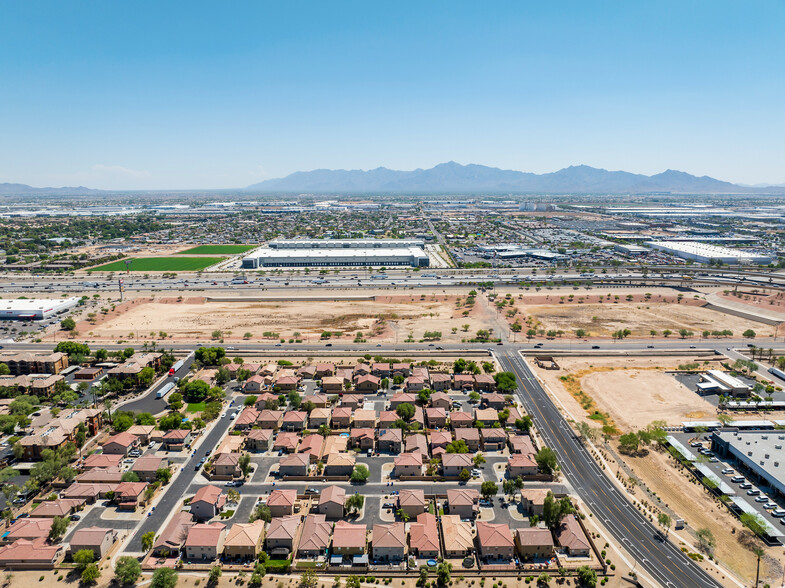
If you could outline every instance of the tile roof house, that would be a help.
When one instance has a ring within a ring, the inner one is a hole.
[[[243,388],[246,393],[257,393],[261,391],[264,387],[265,383],[265,378],[260,375],[254,375],[244,382]]]
[[[451,388],[452,382],[451,376],[448,374],[440,373],[431,373],[430,375],[431,389],[438,391],[448,390]]]
[[[103,453],[108,454],[115,454],[125,456],[133,449],[139,447],[140,443],[137,437],[126,432],[121,432],[107,439],[103,446]]]
[[[265,524],[263,520],[259,519],[251,523],[246,524],[242,523],[235,523],[230,528],[226,536],[224,543],[224,554],[226,558],[251,560],[256,558],[260,550],[264,533]]]
[[[456,489],[447,489],[447,509],[449,514],[458,516],[462,519],[473,519],[477,514],[479,507],[479,493],[476,489],[462,488]]]
[[[406,390],[409,392],[418,392],[422,390],[426,387],[426,381],[423,377],[417,376],[409,376],[406,381]]]
[[[151,439],[152,434],[155,430],[155,425],[132,425],[126,432],[137,437],[142,445],[147,445]]]
[[[304,411],[298,411],[288,411],[284,413],[281,425],[281,429],[285,431],[302,431],[306,425],[308,417],[308,413]]]
[[[355,388],[357,391],[366,393],[371,392],[376,392],[380,388],[381,380],[378,376],[367,374],[369,375],[361,375],[355,378]]]
[[[351,447],[358,447],[362,450],[373,449],[375,440],[375,430],[372,428],[352,428],[350,432],[349,442]]]
[[[0,538],[0,542],[5,543],[10,543],[19,539],[33,540],[41,538],[47,539],[52,525],[52,520],[45,518],[20,518],[10,525]]]
[[[427,503],[422,489],[404,489],[399,491],[398,500],[398,508],[406,514],[412,519],[416,518],[420,514],[426,511],[427,507]]]
[[[371,365],[371,372],[376,376],[382,378],[391,376],[391,371],[389,363],[383,363],[377,362],[372,364]]]
[[[537,474],[539,470],[538,465],[532,454],[523,454],[519,453],[513,455],[508,459],[507,466],[508,473],[511,478],[515,478],[519,476],[523,477]]]
[[[407,403],[413,405],[417,402],[417,397],[415,394],[399,392],[399,393],[394,394],[390,401],[390,407],[393,411],[401,404]]]
[[[91,454],[81,461],[80,465],[83,470],[88,470],[96,468],[119,468],[123,459],[123,454],[108,454],[100,453],[98,454]]]
[[[477,541],[479,549],[479,554],[482,559],[486,561],[509,561],[514,557],[515,545],[510,528],[505,524],[499,524],[479,521],[476,523],[477,535]]]
[[[301,438],[298,433],[281,431],[277,435],[273,443],[273,450],[278,451],[282,450],[288,453],[292,453],[296,451]]]
[[[158,457],[154,455],[147,455],[137,459],[131,468],[132,472],[136,473],[140,480],[148,482],[154,482],[156,479],[158,469],[168,469],[169,467],[168,460],[163,457]]]
[[[447,477],[458,477],[463,469],[471,470],[473,466],[472,458],[470,454],[446,453],[442,455],[443,475]]]
[[[405,439],[405,445],[404,449],[405,453],[418,453],[422,456],[424,461],[428,459],[428,444],[425,435],[421,433],[408,434]]]
[[[191,438],[191,431],[186,429],[174,429],[167,432],[163,437],[162,443],[165,449],[169,451],[182,451],[186,445],[190,444]]]
[[[74,480],[78,483],[108,483],[119,484],[124,473],[119,467],[113,467],[111,468],[94,468],[77,475]]]
[[[240,455],[233,453],[220,453],[213,461],[213,465],[214,475],[221,479],[240,477],[242,474],[239,464]]]
[[[354,524],[343,521],[338,521],[333,528],[333,553],[340,555],[358,555],[364,553],[366,548],[366,543],[367,527],[363,524]]]
[[[372,555],[374,562],[393,562],[405,560],[407,548],[407,536],[404,522],[398,522],[387,524],[374,524],[372,531],[371,548],[372,546]]]
[[[546,528],[520,528],[515,531],[515,542],[518,553],[522,560],[530,560],[536,558],[549,558],[553,555],[554,547],[554,541],[550,530]]]
[[[338,520],[343,518],[344,514],[344,507],[346,500],[346,493],[345,489],[338,486],[332,485],[322,490],[319,497],[317,508],[317,512],[332,520]]]
[[[474,376],[475,389],[483,391],[492,391],[496,389],[496,384],[494,379],[492,375],[488,374],[479,374]]]
[[[347,406],[353,409],[360,407],[364,401],[364,396],[360,394],[344,394],[341,400],[341,406]]]
[[[84,498],[88,503],[92,503],[98,498],[105,498],[108,492],[116,490],[117,484],[111,483],[73,483],[59,493],[62,498]]]
[[[460,428],[454,430],[456,440],[462,440],[467,446],[470,452],[475,453],[480,450],[480,431],[475,428]]]
[[[474,377],[470,374],[455,374],[453,377],[453,387],[458,390],[469,391],[474,390]]]
[[[453,430],[464,428],[469,428],[473,427],[474,419],[471,414],[461,411],[454,411],[450,413],[450,423]]]
[[[298,547],[297,554],[298,558],[314,558],[325,555],[329,546],[332,529],[332,523],[327,522],[324,514],[310,514],[306,516],[303,527],[302,536]]]
[[[485,427],[480,430],[482,440],[482,444],[485,451],[501,451],[507,446],[507,435],[504,429],[498,428]]]
[[[413,453],[409,454],[405,453],[396,457],[394,461],[394,473],[396,477],[409,476],[421,476],[423,473],[423,461],[422,456],[418,453]]]
[[[266,549],[275,557],[286,556],[294,550],[294,543],[300,526],[301,518],[299,515],[288,516],[273,518],[269,525],[266,538]]]
[[[303,438],[297,453],[304,453],[309,456],[311,463],[317,462],[321,456],[324,442],[324,437],[318,434],[311,434]]]
[[[93,526],[79,529],[74,532],[69,541],[70,545],[70,552],[72,555],[82,550],[92,550],[96,562],[106,556],[113,543],[117,540],[118,534],[117,529],[98,527]]]
[[[520,453],[533,455],[537,453],[529,435],[518,435],[514,435],[509,438],[509,445],[512,454]]]
[[[521,508],[530,514],[540,517],[543,515],[544,505],[545,498],[550,491],[548,488],[526,488],[521,491]]]
[[[191,513],[196,519],[203,520],[207,520],[216,516],[221,512],[226,501],[226,496],[222,493],[221,489],[215,486],[208,485],[199,488],[189,504]]]
[[[396,428],[389,428],[385,429],[381,429],[379,433],[378,446],[378,450],[381,452],[393,453],[397,454],[401,452],[403,443],[403,430]]]
[[[352,413],[352,408],[348,406],[339,406],[333,409],[331,419],[331,427],[334,429],[348,429],[351,423]]]
[[[418,515],[416,519],[416,523],[411,523],[409,527],[409,543],[410,551],[418,557],[424,559],[434,559],[438,557],[440,553],[439,537],[437,529],[437,521],[435,515],[427,512],[423,512]]]
[[[353,375],[355,376],[369,374],[371,373],[371,368],[366,364],[362,363],[358,363],[353,369]]]
[[[277,410],[265,410],[267,409],[261,411],[257,419],[257,423],[261,428],[270,429],[276,429],[280,428],[284,413],[283,411]]]
[[[294,506],[297,499],[297,489],[274,489],[270,494],[267,501],[267,505],[270,511],[271,517],[280,517],[294,514]]]
[[[504,396],[500,394],[496,393],[487,393],[482,396],[482,402],[485,406],[499,410],[504,409],[507,403]]]
[[[475,420],[484,424],[489,427],[495,422],[498,422],[498,413],[495,409],[489,408],[484,409],[480,408],[475,408]]]
[[[86,502],[84,498],[76,499],[61,499],[54,500],[46,500],[42,502],[30,512],[30,517],[37,518],[54,518],[55,516],[64,517],[69,516],[82,508]]]
[[[116,502],[119,509],[128,510],[135,510],[144,500],[144,493],[148,485],[146,482],[122,482],[115,489],[114,501]]]
[[[410,364],[398,362],[392,364],[391,372],[393,376],[400,375],[405,377],[409,376],[411,372],[411,368]]]
[[[447,414],[444,408],[434,407],[430,407],[425,409],[426,422],[430,428],[442,428],[445,426],[447,418]]]
[[[65,548],[61,545],[48,545],[45,538],[39,538],[32,541],[23,539],[18,540],[13,543],[0,547],[0,567],[8,569],[51,569],[58,565],[65,555]]]
[[[574,557],[579,556],[588,556],[590,551],[590,542],[580,525],[575,515],[571,514],[564,518],[555,533],[558,543],[564,550],[569,555]]]
[[[347,453],[333,453],[328,455],[324,469],[324,474],[328,476],[350,476],[355,466],[355,462],[356,462],[354,453],[345,452]]]
[[[429,433],[431,453],[435,456],[445,452],[448,445],[453,442],[452,434],[448,431],[434,431]]]
[[[378,422],[378,426],[380,429],[385,428],[392,428],[393,424],[400,419],[396,411],[390,410],[380,411]]]
[[[336,376],[326,376],[321,379],[322,390],[329,394],[338,394],[344,390],[344,379]]]
[[[430,396],[429,403],[431,407],[437,408],[441,408],[445,410],[450,410],[452,403],[450,399],[449,395],[443,392],[435,392]]]
[[[203,523],[194,525],[189,529],[185,544],[186,559],[193,561],[213,561],[217,559],[222,552],[226,536],[226,526],[218,522],[208,523],[210,524]]]
[[[187,537],[190,528],[196,524],[190,512],[177,512],[169,522],[161,533],[157,538],[153,546],[153,554],[158,556],[178,553],[183,546]]]
[[[459,516],[450,514],[441,516],[442,535],[444,546],[444,556],[451,558],[463,557],[473,552],[474,548],[474,537],[472,531],[472,525],[468,522],[462,522]]]
[[[375,428],[376,424],[376,412],[373,410],[358,409],[354,411],[353,424],[354,428]]]
[[[326,436],[323,450],[322,457],[327,456],[333,453],[339,453],[347,451],[348,448],[349,438],[344,436],[336,435],[331,435],[327,437]]]
[[[317,429],[321,426],[330,426],[332,415],[332,410],[329,408],[321,408],[317,407],[312,410],[309,416],[309,426],[313,429]]]
[[[294,453],[283,457],[279,462],[279,472],[281,476],[304,476],[308,473],[310,462],[308,455],[304,454]]]
[[[273,439],[274,435],[272,429],[251,429],[246,436],[246,448],[252,451],[263,452],[271,450],[273,445]]]
[[[335,364],[331,363],[321,363],[315,365],[315,375],[314,373],[316,379],[321,379],[327,376],[333,376],[335,373]]]
[[[234,428],[238,430],[247,430],[255,425],[260,414],[260,412],[255,408],[251,406],[246,406],[240,414],[236,418],[234,424]]]

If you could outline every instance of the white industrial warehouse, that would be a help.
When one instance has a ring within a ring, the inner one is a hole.
[[[785,456],[782,451],[785,446],[785,432],[776,430],[763,432],[759,431],[715,431],[712,436],[712,450],[722,457],[733,457],[749,472],[763,481],[771,488],[773,493],[785,496]]]
[[[349,267],[388,266],[429,267],[429,258],[423,249],[424,241],[415,239],[401,240],[345,239],[333,240],[281,240],[271,241],[267,247],[257,250],[242,260],[242,267],[248,269],[264,267]]]
[[[77,296],[65,299],[22,299],[0,300],[0,319],[5,320],[40,320],[47,319],[55,315],[74,307],[78,304],[80,299]]]
[[[771,263],[771,257],[762,254],[701,243],[685,241],[649,241],[644,244],[654,249],[666,252],[684,259],[707,263],[720,261],[726,264],[754,264],[767,265]]]

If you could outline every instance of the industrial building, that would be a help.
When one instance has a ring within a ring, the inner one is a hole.
[[[755,477],[761,480],[774,491],[781,496],[785,496],[785,455],[782,450],[785,445],[785,431],[751,431],[722,430],[713,432],[711,439],[712,451],[721,457],[732,457],[746,470]]]
[[[614,244],[614,250],[631,256],[646,255],[651,251],[648,248],[640,246],[627,244]]]
[[[62,313],[78,304],[80,299],[77,297],[62,299],[22,299],[0,300],[0,319],[5,320],[42,320],[47,319],[57,314]]]
[[[695,242],[681,241],[649,241],[644,244],[654,249],[668,253],[684,259],[696,261],[702,263],[721,262],[725,264],[752,264],[769,265],[773,259],[769,256],[751,252]]]
[[[748,396],[751,391],[751,386],[737,378],[719,370],[708,370],[706,373],[701,375],[701,381],[697,383],[698,392],[717,393],[721,395],[740,396]]]
[[[429,267],[429,258],[423,249],[424,241],[419,240],[298,240],[270,242],[269,247],[257,250],[242,260],[242,267],[248,269],[267,267],[366,267],[370,266],[385,267]]]
[[[267,247],[271,249],[297,249],[301,250],[326,249],[386,249],[424,247],[424,239],[278,239],[268,242]]]

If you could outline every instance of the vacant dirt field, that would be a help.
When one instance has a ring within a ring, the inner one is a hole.
[[[698,337],[703,330],[718,331],[729,329],[737,336],[747,329],[754,329],[759,336],[772,336],[773,327],[698,306],[693,301],[678,303],[650,301],[615,303],[611,300],[601,304],[577,302],[518,306],[523,313],[539,322],[538,328],[546,330],[562,330],[571,335],[578,329],[583,329],[593,336],[608,336],[620,329],[631,329],[633,337],[647,337],[653,329],[660,337],[666,328],[674,333],[670,336],[677,339],[680,328],[690,330]]]
[[[492,315],[479,298],[473,307],[457,306],[457,296],[380,296],[373,300],[309,300],[242,302],[212,301],[201,299],[143,299],[117,309],[105,318],[97,318],[95,324],[80,323],[76,329],[90,340],[113,340],[134,334],[134,338],[157,338],[162,331],[173,340],[208,340],[214,331],[222,331],[225,340],[240,341],[248,332],[252,341],[263,339],[266,333],[277,333],[280,338],[291,339],[297,332],[304,341],[315,341],[326,331],[343,333],[341,339],[351,341],[359,331],[367,341],[403,342],[411,335],[415,341],[422,339],[426,331],[441,331],[443,341],[460,342],[462,338],[473,337],[477,330],[493,328],[496,324]]]
[[[732,571],[751,586],[754,582],[756,563],[756,557],[739,542],[739,538],[745,533],[740,523],[706,493],[701,485],[693,482],[692,478],[677,470],[673,460],[664,453],[650,452],[647,456],[638,458],[624,457],[627,464],[631,466],[636,476],[641,480],[695,530],[706,528],[711,531],[716,541],[716,556],[721,564]],[[780,580],[781,568],[769,559],[765,557],[761,564],[761,584],[770,581],[773,585]],[[636,493],[639,497],[644,494],[639,488]],[[775,555],[775,550],[770,548],[767,553]]]
[[[696,359],[688,357],[654,357],[602,358],[557,358],[561,370],[547,370],[535,368],[538,376],[542,378],[573,418],[580,418],[594,427],[612,423],[622,432],[643,428],[655,420],[663,420],[672,425],[676,425],[688,419],[710,418],[717,414],[715,407],[681,384],[665,371]],[[604,420],[593,414],[595,410],[609,417]]]

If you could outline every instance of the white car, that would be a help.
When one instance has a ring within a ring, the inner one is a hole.
[[[227,415],[227,413],[225,412],[221,414],[221,418],[225,418]]]

